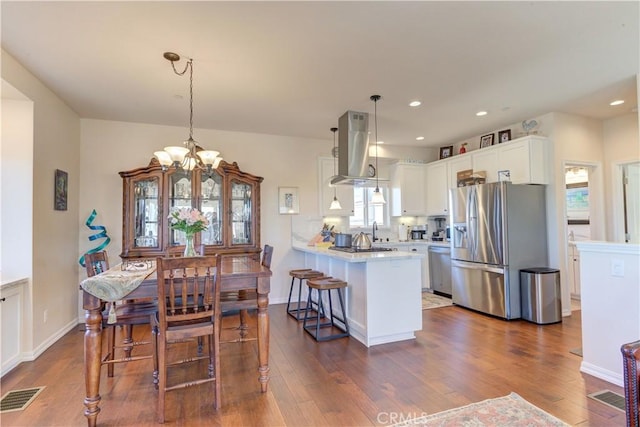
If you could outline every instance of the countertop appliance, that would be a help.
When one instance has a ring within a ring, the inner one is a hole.
[[[469,308],[506,319],[520,318],[520,300],[519,269],[546,266],[548,261],[547,248],[545,187],[541,185],[515,185],[508,182],[498,182],[450,189],[451,202],[450,223],[452,227],[451,248],[452,299],[454,303]]]
[[[430,286],[434,293],[437,294],[448,297],[452,297],[451,267],[450,247],[442,246],[429,246],[428,250],[429,270]]]

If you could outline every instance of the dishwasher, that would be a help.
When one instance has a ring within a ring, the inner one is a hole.
[[[438,246],[432,245],[428,247],[429,267],[429,275],[431,288],[435,294],[451,297],[452,292],[451,267],[450,248],[445,246]]]

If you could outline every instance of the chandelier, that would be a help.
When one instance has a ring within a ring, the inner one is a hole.
[[[189,58],[183,71],[179,72],[175,66],[175,62],[180,60],[180,56],[172,52],[164,52],[163,57],[170,61],[175,74],[182,76],[189,70],[190,85],[189,122],[189,136],[187,140],[183,142],[183,146],[169,146],[160,151],[153,152],[161,165],[164,172],[172,168],[178,170],[187,171],[200,170],[209,175],[212,173],[213,169],[217,168],[222,159],[219,155],[218,151],[202,149],[193,138],[193,59]]]

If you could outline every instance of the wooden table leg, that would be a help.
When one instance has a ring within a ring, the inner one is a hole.
[[[259,381],[261,385],[261,391],[266,393],[269,380],[269,366],[268,362],[269,358],[269,328],[268,305],[268,300],[269,278],[260,278],[258,281],[258,333],[257,331],[258,339],[259,375]],[[266,286],[262,282],[266,282]]]
[[[87,418],[87,425],[90,427],[95,427],[97,422],[97,417],[100,410],[99,404],[101,399],[99,392],[100,373],[101,363],[102,333],[102,325],[101,300],[83,291],[83,306],[85,310],[85,323],[86,327],[84,339],[84,360],[85,378],[86,396],[84,400],[85,409],[84,414]]]

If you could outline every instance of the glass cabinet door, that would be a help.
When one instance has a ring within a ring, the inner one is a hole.
[[[134,222],[134,247],[144,247],[151,248],[158,247],[159,228],[161,209],[159,209],[159,193],[160,185],[159,178],[155,177],[136,181],[133,184]]]
[[[209,219],[210,224],[207,230],[200,233],[201,243],[205,245],[219,245],[223,244],[222,228],[223,210],[222,176],[214,171],[211,176],[202,175],[201,187],[200,191],[201,199],[200,211]]]
[[[174,208],[189,208],[193,206],[191,174],[178,171],[169,176],[169,213]],[[184,232],[170,228],[169,229],[169,245],[184,245],[186,242],[186,237]]]
[[[231,244],[252,244],[252,201],[251,197],[252,185],[236,180],[231,180]]]

